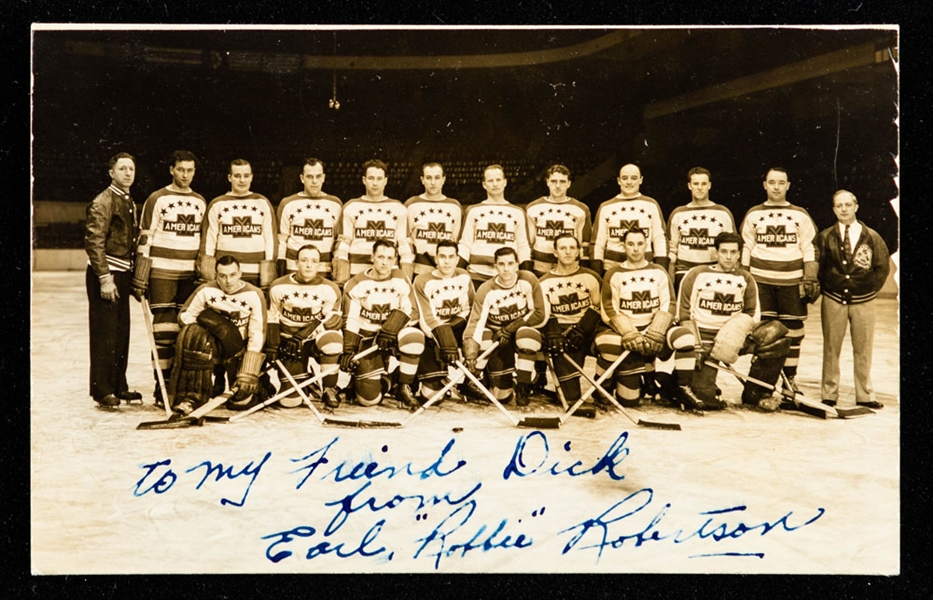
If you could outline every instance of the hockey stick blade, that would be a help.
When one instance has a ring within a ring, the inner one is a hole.
[[[559,417],[528,417],[519,421],[517,427],[540,429],[560,429],[561,421]]]

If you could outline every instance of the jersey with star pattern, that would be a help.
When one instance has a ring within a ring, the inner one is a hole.
[[[676,317],[678,321],[693,320],[701,331],[716,333],[733,314],[740,312],[746,313],[756,321],[760,320],[758,301],[758,289],[754,277],[745,269],[737,268],[730,272],[724,272],[716,265],[703,265],[691,269],[685,276],[680,285]]]
[[[757,281],[776,286],[796,285],[803,278],[803,263],[816,261],[814,242],[817,232],[814,222],[805,209],[788,203],[780,204],[764,203],[751,208],[745,215],[741,229],[744,245],[742,255],[742,265],[750,270]]]
[[[206,208],[206,200],[196,192],[176,192],[166,186],[150,195],[144,204],[140,222],[140,235],[137,248],[138,255],[149,257],[152,261],[150,277],[159,279],[176,280],[189,278],[195,274],[195,261],[200,246],[202,221]]]
[[[259,288],[246,282],[241,282],[242,286],[234,292],[229,294],[223,291],[215,280],[199,286],[186,302],[178,316],[179,323],[183,326],[195,323],[199,314],[207,308],[212,309],[228,319],[237,327],[246,344],[246,350],[260,352],[263,348],[267,315],[265,295]]]
[[[371,265],[373,244],[378,238],[393,241],[397,244],[400,265],[413,263],[413,256],[408,237],[407,210],[401,202],[390,198],[374,201],[361,197],[351,199],[344,205],[338,233],[338,240],[335,258],[349,261],[351,275],[362,273]]]
[[[647,327],[651,323],[654,313],[660,310],[674,314],[675,304],[673,285],[665,269],[654,263],[648,263],[643,267],[631,268],[625,263],[607,272],[601,292],[601,315],[605,324],[611,324],[614,316],[620,313],[629,318],[633,325],[640,330]]]
[[[463,268],[456,268],[453,274],[449,277],[444,277],[436,270],[416,276],[414,284],[415,294],[418,304],[421,328],[429,336],[438,325],[449,323],[451,319],[458,317],[468,319],[474,298],[474,289],[470,275]]]
[[[538,280],[530,271],[520,270],[515,284],[510,287],[503,287],[499,282],[499,277],[494,277],[481,285],[476,293],[469,320],[464,333],[464,339],[472,339],[478,343],[482,343],[482,334],[485,327],[494,331],[516,319],[523,319],[528,327],[541,328],[549,317],[549,309]]]
[[[227,255],[235,257],[240,263],[242,275],[259,276],[259,261],[275,259],[277,235],[275,225],[275,212],[269,200],[263,194],[251,193],[244,196],[234,196],[227,194],[217,197],[208,205],[206,218],[202,224],[201,254],[216,257]]]
[[[343,313],[345,317],[344,329],[365,337],[372,337],[380,330],[389,313],[396,308],[410,316],[409,326],[419,320],[419,314],[413,288],[402,269],[393,269],[388,279],[378,280],[374,278],[374,272],[371,268],[352,277],[345,285],[342,299]]]
[[[467,270],[476,279],[486,280],[497,274],[494,265],[494,252],[500,248],[509,247],[516,249],[519,263],[531,260],[531,252],[528,240],[525,214],[522,209],[508,202],[493,202],[488,199],[475,205],[469,206],[464,216],[464,224],[459,246],[459,256],[469,263]]]
[[[714,240],[720,232],[735,232],[734,217],[727,207],[717,204],[703,206],[681,206],[674,209],[669,217],[668,226],[670,237],[670,258],[677,272],[686,272],[692,267],[716,262]]]
[[[278,245],[277,258],[286,260],[286,269],[290,272],[297,271],[297,254],[299,249],[306,245],[314,245],[320,253],[321,271],[330,274],[332,254],[336,241],[336,233],[341,213],[342,203],[336,196],[325,194],[315,197],[308,196],[303,191],[282,200],[277,209],[278,235]]]
[[[342,301],[340,288],[333,282],[319,275],[307,282],[302,282],[297,279],[297,274],[293,273],[274,280],[268,291],[269,298],[268,321],[270,325],[276,323],[280,324],[280,331],[289,335],[301,329],[314,320],[321,320],[325,329],[337,329],[342,325],[341,308]]]
[[[435,265],[436,246],[439,241],[446,240],[458,241],[462,227],[462,205],[455,199],[447,197],[437,200],[429,200],[422,195],[408,198],[405,203],[408,213],[408,225],[414,253],[414,271],[416,275],[431,272]]]
[[[635,198],[624,198],[617,196],[603,203],[596,212],[593,228],[594,233],[590,251],[593,259],[604,262],[603,268],[606,273],[626,260],[622,238],[626,231],[634,227],[640,227],[646,234],[646,258],[650,261],[655,256],[666,257],[668,253],[664,220],[658,203],[652,198],[641,195]]]
[[[589,269],[581,267],[571,274],[559,274],[555,268],[540,278],[540,284],[545,298],[549,306],[550,314],[557,318],[558,323],[564,328],[577,324],[589,308],[600,311],[602,281],[598,274]]]
[[[591,217],[589,207],[576,199],[568,197],[559,203],[545,197],[541,197],[527,205],[526,214],[534,271],[538,274],[545,274],[557,263],[553,242],[556,237],[566,232],[574,235],[580,246],[580,260],[586,260],[589,256],[589,244],[592,233]]]

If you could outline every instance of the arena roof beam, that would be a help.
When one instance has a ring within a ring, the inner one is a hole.
[[[422,70],[488,68],[498,68],[539,65],[576,59],[597,54],[620,44],[643,33],[636,30],[617,30],[590,41],[564,47],[545,50],[492,54],[463,55],[415,56],[303,56],[303,67],[307,69],[370,70]]]
[[[887,48],[876,49],[874,41],[825,54],[763,72],[729,81],[660,101],[649,104],[644,108],[644,119],[649,120],[717,102],[820,77],[858,67],[866,66],[892,59]]]

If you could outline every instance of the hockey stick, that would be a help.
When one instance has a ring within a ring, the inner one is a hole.
[[[172,404],[168,389],[165,383],[163,374],[159,363],[157,346],[155,340],[154,334],[153,315],[147,298],[143,297],[140,303],[143,311],[150,347],[153,367],[162,393],[162,399],[167,418],[171,418],[173,414],[171,407]]]
[[[595,381],[588,375],[584,371],[575,361],[564,352],[564,357],[593,387],[588,392],[595,390],[600,393],[607,399],[623,414],[636,425],[642,427],[669,430],[681,430],[681,425],[674,423],[665,423],[646,421],[640,419],[636,420],[620,405],[613,395],[609,394],[602,386],[600,382],[605,380],[610,373],[615,371],[628,354],[628,351],[623,351],[619,358],[604,372],[599,381]]]
[[[278,367],[302,398],[303,402],[313,411],[323,425],[330,425],[346,427],[363,427],[372,428],[401,427],[402,423],[395,422],[359,421],[347,421],[325,417],[313,404],[303,389],[298,384],[288,370],[284,368],[280,361],[275,361]],[[323,378],[324,374],[322,370],[322,373],[312,379]],[[334,373],[338,371],[328,371],[327,374]]]
[[[844,418],[863,416],[876,413],[874,411],[864,406],[844,407],[834,406],[839,417]],[[795,394],[800,396],[803,400],[808,400],[801,392],[793,390],[792,386],[787,375],[782,370],[781,375],[782,381],[787,389]],[[796,407],[803,412],[810,412],[801,407],[799,402]]]
[[[450,381],[442,388],[438,391],[403,422],[402,425],[406,425],[445,395],[451,389],[460,382],[464,381],[465,377],[458,371],[461,376],[459,379],[455,377],[450,377]],[[477,360],[486,359],[497,345],[492,345],[477,358]]]
[[[814,401],[807,398],[801,394],[799,396],[782,388],[781,389],[756,378],[741,374],[730,366],[721,364],[717,361],[707,359],[703,364],[731,374],[744,383],[752,383],[776,393],[794,402],[801,411],[814,416],[825,419],[829,416],[837,418],[842,418],[835,408]]]
[[[172,414],[168,420],[158,421],[142,422],[137,426],[137,430],[186,428],[203,424],[207,414],[227,402],[236,392],[236,388],[231,390],[209,400],[203,405],[187,415],[180,415]]]
[[[302,382],[297,387],[283,390],[261,403],[254,406],[249,409],[229,418],[229,421],[232,422],[247,416],[265,408],[271,405],[295,391],[306,387],[322,379],[327,374],[333,373],[330,371],[325,374],[320,373]],[[354,356],[354,360],[364,357],[374,350],[368,349],[365,351],[361,352]]]
[[[547,365],[554,377],[556,392],[565,412],[564,417],[566,417],[568,413],[573,416],[589,418],[595,418],[596,414],[596,410],[593,406],[587,407],[581,407],[575,402],[575,408],[572,412],[561,387],[561,383],[554,366],[553,359],[549,354],[545,353],[545,358]],[[564,422],[562,417],[562,423]]]
[[[503,406],[500,400],[496,398],[462,362],[458,360],[455,364],[462,373],[473,382],[476,387],[503,413],[514,426],[521,427],[551,429],[559,428],[561,423],[560,418],[540,418],[528,417],[520,420],[517,418]],[[498,342],[494,342],[490,350],[498,346]]]

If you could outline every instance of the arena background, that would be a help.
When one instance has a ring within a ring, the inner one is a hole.
[[[807,208],[820,229],[832,223],[831,194],[844,186],[860,199],[859,217],[881,233],[893,254],[898,248],[898,218],[888,201],[897,197],[897,30],[892,28],[770,28],[504,29],[284,29],[36,30],[33,36],[33,137],[34,265],[37,269],[84,269],[81,247],[84,206],[107,183],[106,160],[117,151],[129,151],[139,159],[133,195],[137,202],[169,181],[165,159],[173,149],[191,149],[202,160],[192,187],[209,199],[228,191],[227,163],[238,156],[252,161],[255,190],[274,202],[300,189],[298,173],[304,157],[315,156],[327,163],[326,190],[345,200],[362,194],[360,163],[377,156],[389,164],[387,195],[403,200],[422,191],[418,178],[422,162],[435,159],[446,165],[446,194],[470,205],[485,198],[480,182],[483,165],[496,162],[506,166],[508,200],[521,205],[547,193],[543,171],[556,161],[571,167],[573,184],[570,193],[592,209],[619,192],[615,179],[622,163],[637,162],[645,175],[641,192],[657,199],[666,218],[673,208],[690,200],[685,173],[695,165],[712,170],[712,200],[727,205],[739,221],[749,207],[766,199],[760,183],[768,166],[786,166],[792,183],[788,199]]]

